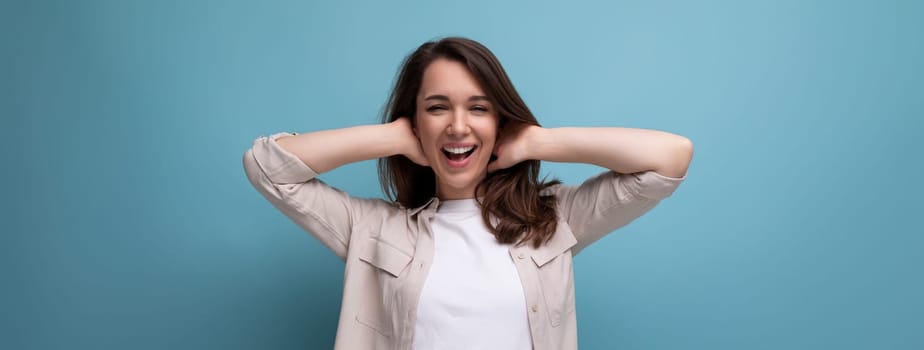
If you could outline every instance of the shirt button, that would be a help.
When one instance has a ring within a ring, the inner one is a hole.
[[[516,256],[520,259],[524,259],[525,257],[526,256],[522,253],[520,253]]]
[[[538,306],[534,304],[531,307],[532,312],[534,312],[534,313],[538,311]]]
[[[418,264],[419,269],[423,269],[424,265],[424,263],[422,262]]]

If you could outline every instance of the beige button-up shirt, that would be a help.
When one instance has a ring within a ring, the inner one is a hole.
[[[298,158],[277,145],[274,139],[290,133],[279,133],[256,139],[242,159],[246,175],[255,188],[278,209],[330,249],[346,263],[343,296],[334,349],[409,349],[414,335],[418,301],[432,260],[434,249],[430,221],[440,204],[438,197],[417,208],[406,208],[385,200],[353,197],[315,178],[319,175]],[[585,247],[650,210],[662,199],[670,195],[684,179],[666,177],[651,171],[633,174],[623,174],[607,171],[576,186],[559,185],[549,189],[558,197],[558,222],[556,232],[549,242],[536,250],[529,245],[511,247],[509,251],[516,267],[523,287],[534,348],[538,350],[577,349],[577,340],[572,257]]]

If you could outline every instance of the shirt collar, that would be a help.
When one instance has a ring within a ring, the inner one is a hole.
[[[431,199],[422,205],[415,208],[411,208],[409,212],[411,216],[416,215],[421,211],[426,210],[431,211],[435,211],[439,207],[440,201],[437,197],[431,197]]]
[[[549,241],[538,248],[533,248],[529,242],[519,247],[511,248],[526,252],[531,256],[537,265],[541,267],[577,244],[577,241],[573,234],[563,221],[559,221],[555,233]],[[433,197],[422,205],[409,210],[411,217],[423,211],[435,212],[441,203],[438,197]]]

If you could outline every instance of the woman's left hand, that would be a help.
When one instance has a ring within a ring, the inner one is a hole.
[[[531,159],[530,152],[532,149],[535,136],[543,130],[540,126],[517,123],[510,123],[501,131],[494,148],[494,154],[497,158],[487,164],[487,171],[492,172],[510,167],[525,160]]]

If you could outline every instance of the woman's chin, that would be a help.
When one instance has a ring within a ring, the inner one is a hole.
[[[485,171],[479,173],[471,172],[448,174],[441,176],[438,175],[438,193],[442,199],[451,199],[474,198],[475,189],[480,182],[484,177]]]

